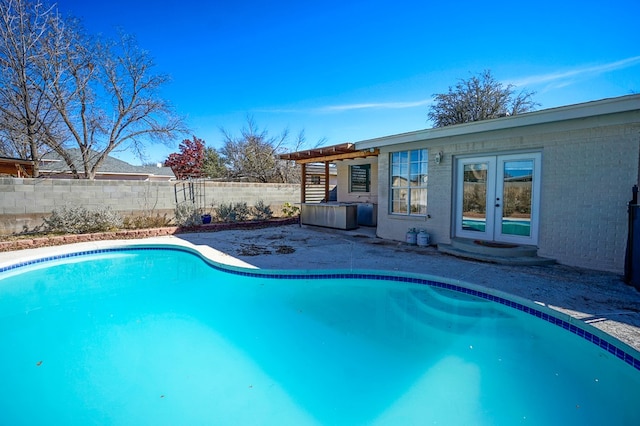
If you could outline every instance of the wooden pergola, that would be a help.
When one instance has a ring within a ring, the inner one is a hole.
[[[345,143],[326,147],[305,150],[279,155],[279,159],[294,161],[301,166],[301,203],[305,203],[306,199],[306,190],[307,170],[306,165],[309,163],[324,163],[325,180],[324,178],[325,201],[329,199],[329,164],[336,161],[362,158],[379,155],[379,149],[375,149],[357,150],[354,143]]]

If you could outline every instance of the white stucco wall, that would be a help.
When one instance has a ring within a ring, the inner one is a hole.
[[[454,213],[454,170],[456,157],[469,155],[489,155],[536,151],[542,153],[542,171],[538,255],[554,258],[564,264],[623,273],[627,231],[627,204],[631,196],[631,187],[639,182],[640,144],[640,110],[589,118],[534,125],[506,130],[499,130],[379,147],[378,168],[379,181],[378,236],[403,242],[408,228],[427,228],[434,243],[450,243]],[[389,153],[426,147],[429,151],[428,218],[419,218],[391,215],[389,211]],[[434,157],[437,151],[443,152],[444,158],[440,164],[435,164]]]

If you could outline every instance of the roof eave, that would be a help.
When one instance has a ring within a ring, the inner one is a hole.
[[[366,149],[412,142],[500,130],[585,118],[602,115],[640,110],[640,95],[629,95],[627,96],[619,97],[548,109],[500,118],[416,131],[360,141],[355,143],[357,149]]]

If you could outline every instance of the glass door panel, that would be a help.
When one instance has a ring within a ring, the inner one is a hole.
[[[463,160],[459,163],[458,176],[458,196],[456,233],[461,236],[472,238],[487,239],[493,237],[493,225],[494,221],[493,210],[487,208],[493,198],[495,187],[494,181],[495,169],[495,159],[491,157]]]
[[[487,184],[488,164],[486,163],[464,164],[463,191],[463,214],[462,229],[470,231],[485,232],[486,227]]]
[[[537,244],[537,226],[540,180],[540,172],[541,154],[537,153],[498,156],[498,164],[496,188],[496,194],[499,194],[495,204],[496,226],[495,240],[499,241],[530,244]]]
[[[533,160],[526,160],[524,161],[504,161],[502,173],[502,207],[501,230],[502,234],[508,235],[531,236],[532,191],[532,187],[534,164]]]

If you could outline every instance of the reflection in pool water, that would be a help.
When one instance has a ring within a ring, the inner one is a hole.
[[[530,236],[530,220],[518,219],[520,220],[506,220],[505,218],[502,222],[502,234],[525,236]],[[486,221],[481,219],[463,219],[463,230],[485,232],[486,226]]]

